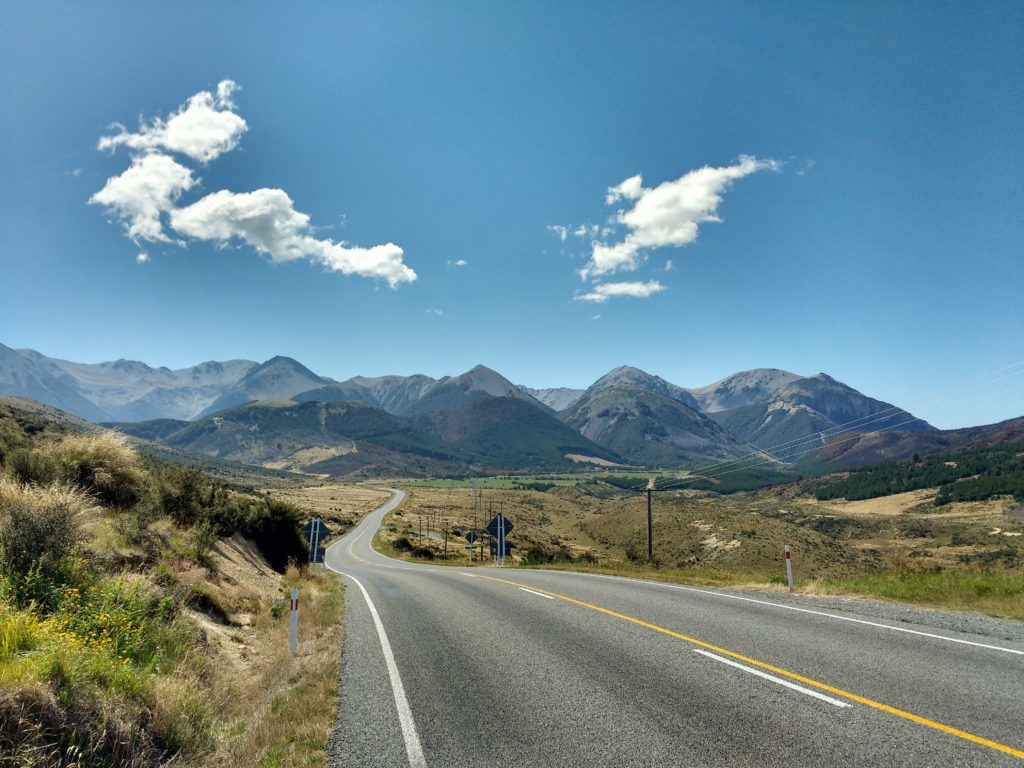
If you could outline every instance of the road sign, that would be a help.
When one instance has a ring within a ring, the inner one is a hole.
[[[478,537],[475,532],[471,531],[466,534],[465,538],[469,543],[471,545],[477,541]]]
[[[498,537],[500,534],[503,538],[509,534],[514,526],[512,522],[502,514],[500,513],[491,520],[486,529],[491,536]]]
[[[319,544],[330,535],[331,531],[323,522],[319,517],[313,517],[303,528],[303,536],[308,545],[310,554],[310,563],[320,563],[324,562],[324,550]]]
[[[513,546],[510,542],[504,541],[504,552],[500,554],[504,557],[510,557]],[[499,555],[499,547],[496,541],[492,540],[490,544],[490,553],[492,557]]]
[[[325,540],[332,532],[320,518],[315,518],[306,523],[303,529],[304,538],[308,541],[311,535],[314,531],[314,521],[318,521],[319,535],[319,540]]]

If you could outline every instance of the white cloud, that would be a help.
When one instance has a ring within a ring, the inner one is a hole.
[[[439,317],[444,315],[443,310],[437,308],[431,307],[426,310],[426,314],[431,314]]]
[[[601,314],[596,314],[592,316],[591,319],[595,321],[601,319]]]
[[[187,103],[165,121],[158,118],[141,126],[139,133],[122,132],[99,139],[99,148],[113,150],[122,145],[132,151],[131,166],[119,176],[108,178],[105,187],[90,198],[90,203],[104,206],[122,221],[131,240],[185,243],[171,238],[164,229],[165,213],[172,231],[184,237],[226,245],[232,242],[244,242],[279,263],[305,258],[336,272],[385,279],[393,289],[400,283],[415,281],[416,273],[403,263],[404,250],[392,242],[367,248],[317,237],[308,215],[295,210],[292,199],[283,190],[267,188],[242,193],[220,190],[183,207],[177,207],[180,196],[199,183],[192,171],[161,150],[179,152],[203,164],[236,147],[247,126],[244,120],[233,112],[236,83],[226,79],[217,86],[216,95],[205,90],[191,97]],[[136,259],[141,263],[149,259],[142,251]]]
[[[615,203],[622,199],[636,199],[640,197],[643,191],[642,182],[642,176],[638,174],[628,178],[616,186],[608,189],[606,197],[606,204],[610,205]]]
[[[717,211],[724,193],[734,181],[761,170],[779,170],[780,164],[773,160],[762,160],[749,156],[741,156],[735,165],[723,167],[704,167],[690,171],[676,180],[667,181],[653,188],[643,187],[641,175],[636,175],[609,189],[606,198],[608,205],[623,200],[635,201],[632,207],[618,211],[615,220],[629,230],[624,240],[614,244],[593,242],[591,259],[580,272],[582,279],[592,279],[619,271],[634,271],[644,259],[646,249],[669,246],[678,247],[688,245],[697,239],[699,224],[720,221]]]
[[[667,259],[663,267],[664,271],[669,272],[673,270],[674,266],[672,259]]]
[[[142,240],[170,242],[170,238],[164,233],[161,218],[162,214],[173,210],[175,202],[183,192],[193,187],[196,183],[191,171],[168,156],[156,153],[148,153],[133,158],[131,166],[119,176],[109,178],[104,187],[89,199],[89,203],[105,206],[114,213],[125,223],[128,236],[135,242]]]
[[[576,300],[598,303],[603,303],[612,298],[621,297],[645,298],[666,289],[659,281],[648,281],[646,282],[622,282],[598,284],[589,292],[577,296]]]
[[[446,265],[458,267],[463,267],[468,265],[468,262],[462,258],[455,260],[448,260]]]
[[[149,123],[142,122],[138,133],[130,133],[123,126],[115,125],[121,131],[115,135],[101,137],[97,148],[114,150],[120,145],[136,151],[163,150],[180,153],[205,164],[236,147],[242,134],[247,130],[246,121],[231,110],[236,106],[231,98],[238,86],[232,81],[225,80],[218,84],[216,95],[204,90],[194,95],[166,120],[155,118]]]
[[[137,254],[136,259],[137,263],[141,264],[149,262],[150,258],[147,252],[142,251]]]
[[[173,210],[170,217],[171,227],[177,232],[193,238],[226,244],[237,238],[279,263],[308,257],[334,271],[386,279],[391,288],[402,282],[413,282],[416,278],[416,273],[402,262],[404,251],[392,243],[363,248],[312,236],[308,215],[295,210],[291,199],[283,190],[262,188],[248,193],[235,193],[224,190],[211,194],[188,206]]]
[[[560,225],[548,225],[547,229],[555,233],[563,243],[567,239],[569,231],[568,227]]]

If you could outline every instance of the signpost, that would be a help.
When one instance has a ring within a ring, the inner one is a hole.
[[[511,547],[507,542],[507,536],[514,526],[512,522],[499,511],[497,515],[491,520],[486,529],[493,538],[492,550],[495,554],[495,565],[500,567],[505,565],[505,559],[509,554]]]
[[[298,643],[298,612],[299,592],[298,588],[292,588],[290,595],[290,652],[293,657],[297,655]]]
[[[327,527],[319,517],[314,517],[303,527],[303,535],[309,546],[309,560],[310,564],[324,563],[325,549],[319,545],[331,534],[331,530]]]
[[[785,562],[786,568],[788,589],[791,593],[793,590],[793,581],[792,558],[791,546],[787,543],[784,547]]]

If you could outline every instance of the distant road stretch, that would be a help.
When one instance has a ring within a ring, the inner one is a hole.
[[[328,745],[328,764],[335,767],[586,766],[621,768],[628,766],[814,766],[1024,766],[1024,643],[850,616],[841,612],[793,610],[768,598],[592,575],[515,569],[424,566],[393,560],[374,551],[370,544],[383,516],[402,502],[403,491],[326,551],[327,566],[345,576],[346,601],[338,723]]]

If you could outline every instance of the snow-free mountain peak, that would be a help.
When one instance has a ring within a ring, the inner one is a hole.
[[[610,371],[591,385],[586,392],[585,397],[592,396],[605,389],[621,385],[635,386],[673,399],[695,410],[701,410],[698,402],[688,390],[656,376],[631,366],[620,366]]]
[[[705,412],[711,413],[768,401],[777,390],[786,385],[801,378],[799,375],[784,370],[771,368],[758,368],[733,374],[707,386],[690,390]]]

